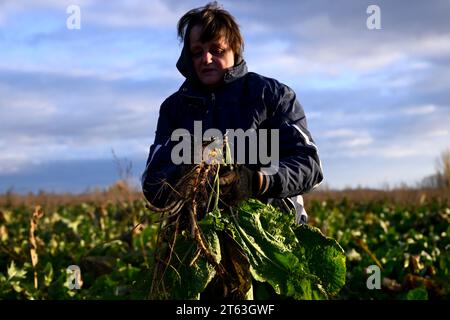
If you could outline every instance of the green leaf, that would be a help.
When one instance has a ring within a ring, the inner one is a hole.
[[[8,281],[9,281],[15,278],[16,279],[24,279],[26,275],[27,272],[25,270],[18,268],[16,268],[14,261],[11,261],[11,263],[9,267],[7,269]]]
[[[255,279],[262,282],[267,281],[274,289],[276,293],[298,299],[320,299],[336,294],[345,283],[345,255],[343,250],[334,240],[327,238],[315,228],[307,226],[303,227],[294,224],[293,216],[282,213],[273,207],[252,199],[240,206],[233,219],[234,237],[246,253],[250,261],[252,274]]]
[[[421,287],[418,287],[407,292],[406,299],[409,300],[428,300],[428,293],[426,289]]]
[[[45,266],[44,271],[44,283],[47,288],[51,283],[53,279],[54,274],[53,271],[53,267],[50,261],[48,261]]]
[[[175,246],[173,257],[170,265],[167,269],[164,276],[163,283],[165,290],[159,290],[160,295],[152,298],[163,299],[198,299],[200,294],[206,287],[216,274],[214,267],[202,256],[198,257],[193,264],[191,264],[197,252],[197,245],[186,231],[178,236]],[[200,225],[207,244],[212,254],[218,263],[221,258],[220,245],[218,237],[213,225],[203,223]]]
[[[320,278],[326,292],[332,295],[336,295],[343,286],[344,286],[346,278],[346,257],[342,248],[336,240],[324,236],[318,228],[303,224],[295,228],[295,233],[301,247],[304,248],[306,261],[309,271]]]

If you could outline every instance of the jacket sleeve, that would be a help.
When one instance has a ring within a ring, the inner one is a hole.
[[[171,189],[170,186],[174,186],[177,180],[177,172],[178,166],[171,161],[171,152],[173,143],[171,139],[174,124],[170,109],[171,104],[170,97],[161,104],[154,142],[150,148],[146,166],[141,178],[142,188],[144,195],[149,202],[158,207],[163,207]]]
[[[298,101],[293,90],[286,86],[277,82],[275,85],[275,94],[270,95],[271,99],[270,103],[274,109],[270,122],[271,129],[279,129],[279,164],[274,174],[267,174],[263,168],[261,171],[267,177],[268,187],[266,194],[267,197],[281,198],[290,197],[305,193],[313,189],[320,184],[323,179],[323,175],[321,163],[318,153],[318,149],[308,129],[305,114],[303,108]]]

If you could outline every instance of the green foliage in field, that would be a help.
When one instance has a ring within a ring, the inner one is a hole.
[[[257,206],[242,210],[238,215],[240,230],[234,220],[227,221],[233,226],[236,240],[252,261],[251,273],[255,279],[278,285],[274,290],[286,296],[319,298],[324,297],[322,289],[338,299],[450,299],[450,208],[447,202],[431,201],[418,205],[394,205],[385,201],[370,201],[363,203],[331,200],[311,203],[309,211],[311,226],[292,227],[290,223],[280,223],[287,215],[274,219],[259,213]],[[146,299],[150,288],[158,224],[151,223],[156,217],[149,214],[144,201],[138,200],[134,202],[68,205],[49,211],[40,219],[35,233],[39,260],[33,269],[30,254],[30,219],[34,208],[20,207],[0,207],[0,299]],[[66,270],[69,265],[80,265],[83,282],[81,290],[69,290],[68,285],[68,274]],[[379,265],[381,269],[381,289],[368,289],[366,283],[369,276],[365,270],[372,265]],[[197,291],[209,281],[210,273],[207,264],[197,269],[205,274],[203,282],[181,284],[190,287],[194,298]],[[346,271],[335,263],[329,263],[335,259],[342,260],[337,253],[338,244],[332,238],[344,248],[346,256]],[[292,282],[292,273],[302,279],[315,278],[308,285]],[[214,244],[214,233],[206,230],[204,221],[199,222],[210,242]],[[195,248],[185,249],[186,256],[177,258],[189,260]],[[259,254],[255,244],[262,246],[268,255]],[[306,290],[298,296],[292,293],[309,286],[311,291]],[[274,266],[280,267],[279,272],[266,271]],[[323,280],[328,274],[334,274],[335,278]],[[327,249],[318,251],[317,243]],[[339,291],[345,277],[345,286]],[[37,274],[37,289],[34,283]],[[313,226],[319,228],[325,237]]]
[[[434,201],[425,202],[419,205],[394,205],[384,201],[375,201],[363,203],[350,203],[345,199],[341,201],[315,202],[310,210],[313,224],[320,228],[325,234],[336,239],[345,249],[347,256],[347,280],[346,285],[340,293],[339,298],[352,299],[450,299],[450,208],[447,201]],[[366,269],[371,265],[379,265],[381,273],[381,289],[368,290],[366,281],[371,274],[367,274]]]
[[[131,204],[124,203],[119,205],[107,204],[101,206],[85,204],[61,207],[53,212],[46,212],[43,218],[39,220],[36,235],[39,261],[35,268],[38,279],[38,288],[34,287],[34,270],[31,264],[29,238],[29,225],[32,209],[23,207],[0,209],[0,298],[7,299],[141,299],[146,297],[151,278],[150,273],[153,246],[156,240],[157,226],[153,224],[143,224],[131,232],[137,221],[145,221],[148,214],[144,201],[136,201]],[[69,265],[78,265],[81,269],[83,284],[80,290],[70,290],[68,286],[68,274],[66,270]]]

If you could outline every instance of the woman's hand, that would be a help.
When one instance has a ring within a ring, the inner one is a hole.
[[[263,175],[258,171],[252,170],[243,165],[236,165],[233,169],[220,174],[219,182],[221,198],[226,204],[231,205],[236,204],[240,201],[259,196],[263,182]]]

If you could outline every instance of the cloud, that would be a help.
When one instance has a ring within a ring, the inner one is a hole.
[[[80,7],[81,19],[81,28],[85,27],[100,26],[118,28],[142,28],[155,27],[160,28],[173,27],[183,12],[175,8],[168,5],[165,1],[159,0],[144,1],[132,0],[124,1],[113,0],[103,3],[91,0],[79,0],[75,1],[69,0],[39,0],[35,1],[29,0],[16,1],[12,0],[5,0],[0,5],[0,22],[7,23],[9,17],[23,12],[27,12],[37,10],[49,10],[60,11],[64,22],[69,15],[65,11],[71,5],[76,5]]]
[[[377,2],[382,11],[382,30],[369,31],[366,26],[366,9],[371,1],[288,1],[221,1],[237,18],[246,39],[245,55],[250,70],[275,78],[293,88],[305,109],[309,127],[323,159],[331,185],[398,181],[404,178],[413,179],[429,173],[435,156],[449,145],[450,93],[450,31],[448,27],[449,1],[439,0],[417,3],[406,8],[404,3],[381,0]],[[77,1],[82,11],[82,30],[72,32],[65,28],[66,7],[73,2],[56,0],[16,1],[0,2],[0,148],[0,173],[14,173],[17,180],[30,166],[50,173],[49,163],[61,162],[58,168],[85,170],[90,160],[95,168],[102,159],[111,159],[111,148],[121,155],[145,158],[153,138],[160,103],[180,86],[183,79],[175,68],[180,49],[175,29],[178,18],[189,9],[206,4],[200,1],[110,1],[103,3],[90,0]],[[8,181],[15,181],[11,174]]]
[[[366,27],[366,9],[370,2],[339,1],[339,5],[324,0],[313,4],[305,2],[276,4],[266,1],[258,5],[251,1],[236,7],[247,14],[242,24],[244,29],[249,26],[247,37],[252,43],[252,47],[246,46],[247,57],[252,67],[272,77],[295,83],[304,88],[319,89],[374,88],[378,90],[382,87],[387,92],[405,88],[429,86],[442,88],[450,86],[449,72],[441,71],[446,69],[448,64],[438,62],[439,58],[448,57],[450,53],[450,32],[444,12],[450,7],[445,1],[435,1],[425,4],[419,4],[406,13],[402,4],[385,1],[379,2],[382,12],[383,30],[370,31]],[[271,38],[277,39],[273,48],[268,41]],[[439,77],[434,76],[439,72]]]
[[[424,115],[429,114],[435,112],[437,108],[436,107],[435,105],[422,105],[424,106],[411,107],[403,110],[402,112],[407,115]]]
[[[11,190],[22,193],[37,192],[44,190],[48,192],[70,192],[74,193],[85,192],[90,189],[99,188],[104,188],[109,186],[121,178],[116,162],[111,155],[108,159],[90,160],[82,160],[52,161],[40,164],[30,165],[20,172],[8,174],[4,174],[0,173],[0,190]],[[145,159],[139,158],[127,158],[127,163],[132,163],[131,181],[133,185],[139,186],[139,178],[144,168]],[[121,159],[123,159],[119,153],[118,155]]]
[[[441,129],[443,130],[435,130],[430,132],[429,135],[433,137],[448,136],[450,133],[450,131],[446,129]]]
[[[351,129],[345,128],[339,128],[341,129],[330,130],[323,133],[320,136],[324,138],[336,138],[345,137],[343,138],[358,136],[359,134],[360,133],[356,131]]]
[[[148,149],[153,139],[159,107],[164,98],[170,93],[165,83],[156,81],[138,82],[131,80],[109,81],[86,77],[66,77],[49,74],[45,75],[29,73],[3,73],[0,77],[0,130],[2,153],[0,160],[0,172],[17,172],[26,167],[31,163],[42,163],[55,160],[92,159],[109,158],[113,148],[119,153],[130,155],[147,155]],[[45,82],[39,81],[45,78]]]
[[[373,142],[373,138],[371,137],[370,133],[362,131],[357,131],[352,129],[346,128],[338,128],[340,129],[335,129],[327,131],[316,136],[322,139],[332,140],[334,145],[340,148],[346,148],[351,149],[369,145]]]
[[[16,15],[29,11],[46,9],[55,10],[61,10],[65,15],[65,9],[70,5],[74,4],[74,0],[23,0],[19,1],[11,0],[2,0],[0,3],[0,25],[8,25]],[[80,6],[87,6],[91,5],[95,1],[91,0],[77,0],[76,4]]]
[[[366,136],[367,137],[361,136],[360,137],[354,138],[348,140],[342,141],[339,145],[345,146],[348,147],[353,147],[351,148],[358,147],[358,148],[361,146],[370,145],[373,141],[374,140],[370,137]]]
[[[121,28],[151,27],[156,28],[174,28],[179,18],[183,13],[168,6],[164,1],[158,0],[146,1],[130,0],[125,2],[121,1],[110,1],[106,4],[97,7],[96,10],[87,10],[86,15],[86,23],[90,23],[108,27]]]

